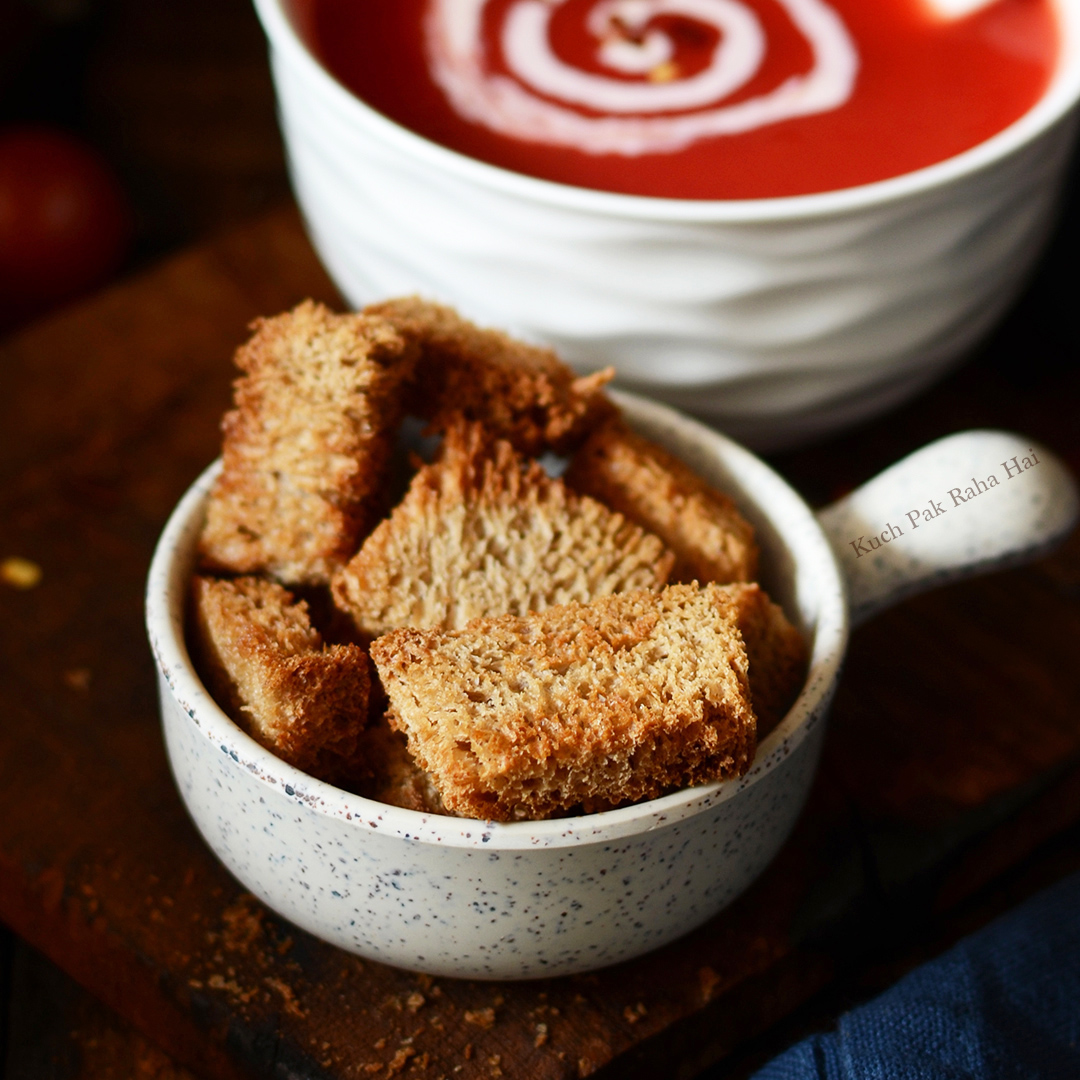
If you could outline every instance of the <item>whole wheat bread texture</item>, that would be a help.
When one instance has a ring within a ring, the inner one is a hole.
[[[367,723],[371,665],[365,652],[357,645],[325,645],[309,619],[307,605],[277,583],[253,577],[220,580],[197,576],[192,584],[197,653],[202,662],[200,668],[216,701],[257,741],[294,766],[317,777],[333,781],[349,775],[356,768],[361,735]]]
[[[482,425],[458,419],[450,423],[437,461],[418,470],[404,499],[365,541],[360,551],[333,580],[336,603],[352,615],[360,632],[370,638],[401,627],[457,629],[476,617],[504,614],[520,615],[562,603],[643,588],[658,589],[665,585],[674,559],[658,539],[591,498],[573,492],[559,479],[551,478],[538,463],[520,456],[506,440],[493,438]]]
[[[802,635],[788,619],[780,606],[773,602],[757,583],[733,583],[717,587],[716,595],[731,601],[732,614],[743,637],[748,659],[750,689],[757,722],[757,735],[760,740],[780,723],[802,688],[806,674],[808,651]]]
[[[567,454],[603,418],[614,414],[614,407],[602,389],[613,376],[613,368],[580,378],[550,350],[520,342],[497,330],[480,328],[450,308],[412,296],[370,305],[364,312],[389,320],[404,338],[418,345],[420,353],[411,408],[437,431],[445,430],[460,414],[484,424],[496,434],[509,440],[520,452],[534,456],[546,450]]]
[[[235,408],[223,418],[223,470],[213,490],[200,546],[202,567],[212,572],[268,573],[286,585],[323,584],[355,552],[362,534],[379,514],[394,435],[401,416],[404,384],[412,372],[417,352],[385,320],[359,315],[338,315],[308,300],[290,312],[253,323],[254,335],[236,354],[236,365],[245,373],[235,382]]]
[[[500,820],[544,818],[574,807],[606,806],[655,797],[671,789],[740,774],[748,768],[755,749],[755,722],[747,679],[747,657],[729,596],[718,596],[715,586],[677,585],[659,592],[637,591],[526,615],[480,619],[457,631],[401,629],[375,640],[370,650],[390,702],[389,722],[407,733],[411,755],[433,778],[448,811],[464,816]]]
[[[752,581],[757,574],[758,551],[752,528],[729,497],[715,489],[683,462],[658,445],[631,430],[621,419],[607,422],[592,432],[573,458],[566,475],[568,485],[599,500],[660,537],[677,557],[672,580],[708,582]]]
[[[349,788],[362,796],[383,803],[430,814],[447,814],[446,809],[431,777],[420,768],[408,752],[406,736],[391,728],[384,717],[377,717],[371,721],[361,736],[357,756],[357,762],[348,779]]]

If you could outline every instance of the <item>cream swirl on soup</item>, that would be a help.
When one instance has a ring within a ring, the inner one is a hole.
[[[579,33],[592,39],[594,71],[575,64],[555,46],[552,22],[567,0],[516,0],[503,14],[497,34],[489,36],[483,23],[489,0],[431,0],[424,25],[431,74],[460,115],[507,136],[567,146],[592,154],[614,153],[628,155],[675,151],[703,137],[741,133],[784,120],[838,108],[851,97],[859,64],[856,46],[838,13],[823,0],[780,0],[781,6],[809,47],[812,59],[809,71],[793,73],[770,90],[730,102],[758,73],[769,48],[767,33],[753,6],[740,0],[598,0],[575,20]],[[666,16],[695,24],[715,37],[703,66],[685,75],[683,54],[689,51],[660,19]],[[491,43],[498,46],[503,72],[487,62]]]
[[[997,133],[1031,109],[1049,83],[1060,51],[1054,0],[290,0],[299,26],[329,70],[368,104],[413,131],[460,153],[519,173],[600,190],[673,198],[736,199],[794,195],[853,186],[909,172],[960,153]]]

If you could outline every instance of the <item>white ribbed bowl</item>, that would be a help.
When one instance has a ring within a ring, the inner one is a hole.
[[[287,19],[285,0],[254,0],[267,33],[293,184],[316,248],[343,294],[355,305],[414,291],[453,304],[477,319],[553,345],[580,371],[615,363],[621,385],[707,417],[737,438],[759,448],[775,448],[827,432],[889,408],[936,378],[994,324],[1021,286],[1048,232],[1075,129],[1075,106],[1080,93],[1080,0],[1059,0],[1063,53],[1055,79],[1041,101],[1020,120],[972,150],[925,169],[874,184],[816,195],[763,200],[699,201],[630,197],[541,181],[478,162],[419,137],[366,106],[320,67]]]

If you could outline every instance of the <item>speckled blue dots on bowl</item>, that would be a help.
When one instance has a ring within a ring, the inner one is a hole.
[[[759,532],[765,585],[805,631],[813,647],[807,686],[782,724],[764,740],[747,775],[601,814],[549,821],[504,824],[427,815],[366,800],[306,776],[277,759],[237,728],[210,698],[190,663],[182,634],[183,603],[214,469],[208,470],[179,504],[160,541],[148,582],[147,621],[159,673],[162,718],[169,757],[183,800],[207,843],[242,882],[275,911],[328,942],[366,957],[438,975],[481,978],[525,978],[582,972],[639,955],[689,931],[715,915],[753,882],[787,837],[806,797],[820,751],[825,714],[846,642],[844,586],[832,549],[807,505],[760,460],[718,434],[665,408],[623,395],[618,398],[632,424],[688,461],[717,486],[731,493]]]

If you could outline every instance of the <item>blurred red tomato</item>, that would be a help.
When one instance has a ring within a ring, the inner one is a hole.
[[[0,326],[13,325],[105,282],[121,264],[131,239],[132,219],[126,195],[107,163],[90,147],[66,133],[42,128],[18,128],[0,132]]]

